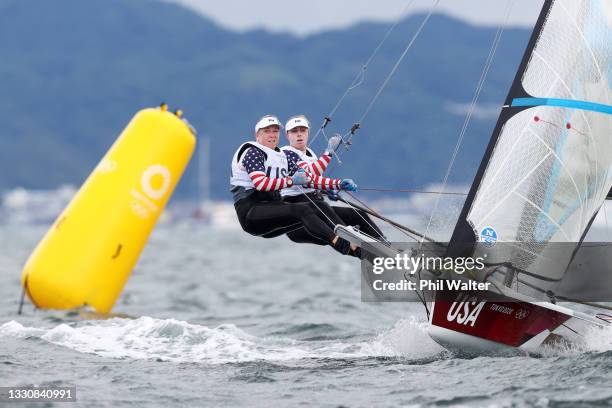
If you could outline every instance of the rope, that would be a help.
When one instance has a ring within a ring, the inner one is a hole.
[[[388,218],[383,216],[379,213],[374,212],[374,211],[367,208],[354,203],[352,203],[342,197],[338,196],[338,201],[340,201],[354,207],[358,210],[360,210],[385,222],[391,225],[399,228],[404,230],[413,235],[420,237],[421,235],[417,232],[410,229]],[[409,236],[416,241],[418,240],[410,235]]]
[[[360,86],[364,82],[366,71],[369,65],[395,28],[404,17],[408,10],[414,2],[414,0],[410,0],[400,14],[400,16],[387,31],[365,63],[363,64],[353,80],[349,85],[334,107],[326,117],[325,115],[323,122],[315,135],[309,144],[309,146],[315,141],[322,131],[327,141],[328,139],[325,134],[324,129],[331,121],[335,113],[349,93],[354,89]]]
[[[403,192],[408,193],[429,194],[450,195],[467,196],[467,193],[455,192],[432,191],[415,189],[403,189],[385,188],[363,187],[359,187],[359,191],[365,191],[388,192]]]
[[[325,216],[332,226],[335,226],[336,224],[308,195],[300,186],[297,186],[300,191],[317,209],[320,212]],[[367,219],[361,215],[357,209],[346,200],[342,200],[352,208],[372,229],[377,230],[371,223],[369,223]],[[385,237],[381,237],[383,242],[390,245],[391,244]],[[411,238],[416,240],[415,238],[411,237]],[[374,239],[376,238],[370,237]],[[366,235],[368,234],[363,234]]]
[[[427,303],[426,298],[425,291],[421,291],[417,289],[415,292],[417,296],[421,302],[426,312],[427,319],[429,322],[430,318],[430,312]],[[418,271],[418,281],[422,280],[421,276],[421,272],[423,269],[421,266]],[[406,271],[404,274],[405,278],[406,276]]]
[[[369,227],[376,231],[378,229],[370,223],[358,210],[357,208],[353,206],[353,204],[349,202],[351,201],[345,200],[342,201],[347,204]],[[391,244],[392,243],[385,238],[387,237],[382,236],[381,235],[380,240],[387,244]]]
[[[362,188],[358,188],[362,191],[394,192],[422,193],[423,194],[437,194],[456,195],[460,195],[464,196],[468,194],[464,193],[446,192],[431,191],[427,191],[412,189],[396,189],[374,188]],[[402,229],[383,219],[386,223],[397,229],[413,240],[418,241],[415,237],[409,234]],[[342,200],[347,204],[362,218],[367,222],[363,216],[359,212],[348,200]],[[376,212],[354,196],[355,195],[351,195],[354,199],[358,201],[372,212]],[[425,239],[423,236],[421,239]]]
[[[26,294],[27,278],[26,279],[22,288],[22,291],[19,304],[18,310],[17,314],[21,316],[22,312],[24,304],[24,299]]]
[[[302,188],[301,186],[297,185],[297,186],[300,191],[316,208],[325,216],[332,226],[335,226],[336,224],[335,222],[331,220],[327,214],[314,202]]]
[[[378,218],[381,219],[386,218],[381,215],[375,210],[370,207],[365,203],[359,199],[353,194],[347,191],[345,191],[347,194],[359,203],[365,208]],[[410,238],[416,241],[419,241],[415,237],[404,230],[391,223],[388,222],[389,226],[390,225]],[[422,238],[425,239],[429,239],[426,237]]]
[[[441,191],[444,192],[452,169],[466,132],[475,109],[476,104],[478,100],[498,47],[506,24],[509,18],[512,9],[514,5],[515,0],[508,0],[504,22],[499,25],[482,72],[480,77],[471,102],[470,108],[466,116],[447,169],[443,181]],[[425,234],[429,233],[428,232],[439,204],[440,198],[439,195],[436,199],[432,212],[426,227]]]

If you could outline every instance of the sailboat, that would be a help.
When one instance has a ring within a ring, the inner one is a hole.
[[[494,353],[518,349],[537,350],[546,344],[578,343],[589,329],[612,326],[611,309],[595,301],[612,301],[612,246],[586,243],[585,237],[612,187],[612,0],[546,0],[544,4],[482,160],[446,249],[446,255],[454,258],[483,256],[488,257],[486,268],[470,278],[482,282],[491,282],[494,288],[485,294],[474,292],[434,293],[429,316],[430,336],[444,347],[467,353]],[[360,243],[378,256],[392,256],[399,251],[377,245],[354,229],[338,226],[337,234],[356,243]],[[597,308],[587,310],[581,304]]]

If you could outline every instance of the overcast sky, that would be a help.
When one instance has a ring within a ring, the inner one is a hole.
[[[289,31],[299,35],[303,35],[324,30],[345,27],[359,21],[393,21],[404,12],[408,14],[425,11],[430,8],[435,0],[383,0],[379,1],[365,0],[236,0],[165,0],[182,4],[212,19],[222,26],[235,30],[242,31],[255,28],[264,28],[274,31]],[[509,25],[530,26],[534,23],[544,0],[440,0],[438,10],[478,25],[497,25],[505,20],[504,10],[509,1],[514,1],[514,6],[508,20]]]

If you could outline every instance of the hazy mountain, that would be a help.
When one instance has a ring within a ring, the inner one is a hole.
[[[0,4],[0,187],[55,187],[64,183],[80,184],[136,111],[168,100],[172,108],[181,107],[202,136],[211,139],[211,157],[204,158],[209,162],[214,197],[228,199],[229,160],[238,144],[252,136],[254,123],[263,114],[274,113],[284,119],[295,113],[306,113],[318,127],[389,28],[389,24],[369,23],[301,38],[258,30],[240,34],[225,30],[208,20],[180,6],[149,0],[3,0]],[[363,187],[415,187],[442,179],[494,35],[496,29],[471,26],[439,14],[430,21],[362,125],[349,152],[343,153],[341,167],[335,162],[333,175],[353,177]],[[506,29],[477,110],[452,173],[451,182],[470,182],[481,155],[529,36],[528,30]],[[346,132],[360,116],[424,17],[412,16],[398,25],[367,70],[363,84],[349,94],[326,130]],[[197,183],[194,159],[180,187],[181,196],[194,195]],[[317,152],[325,147],[321,136],[314,145]]]

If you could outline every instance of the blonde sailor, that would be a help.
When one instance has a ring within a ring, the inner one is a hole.
[[[384,236],[378,227],[367,214],[362,211],[348,207],[330,206],[324,199],[320,189],[332,193],[338,190],[356,191],[357,187],[353,180],[349,179],[344,180],[327,178],[322,176],[331,160],[332,156],[342,142],[342,138],[338,134],[329,139],[327,148],[320,158],[308,147],[309,131],[309,120],[303,115],[298,115],[290,118],[286,123],[285,132],[290,145],[280,148],[287,153],[290,168],[297,166],[312,175],[312,182],[302,188],[295,187],[282,190],[283,201],[294,203],[308,203],[320,210],[320,215],[324,217],[339,217],[343,225],[357,226],[364,232],[370,236],[379,239]],[[297,229],[286,234],[293,242],[307,242],[322,245],[327,244],[314,238],[303,229]],[[328,194],[333,200],[334,194]]]

